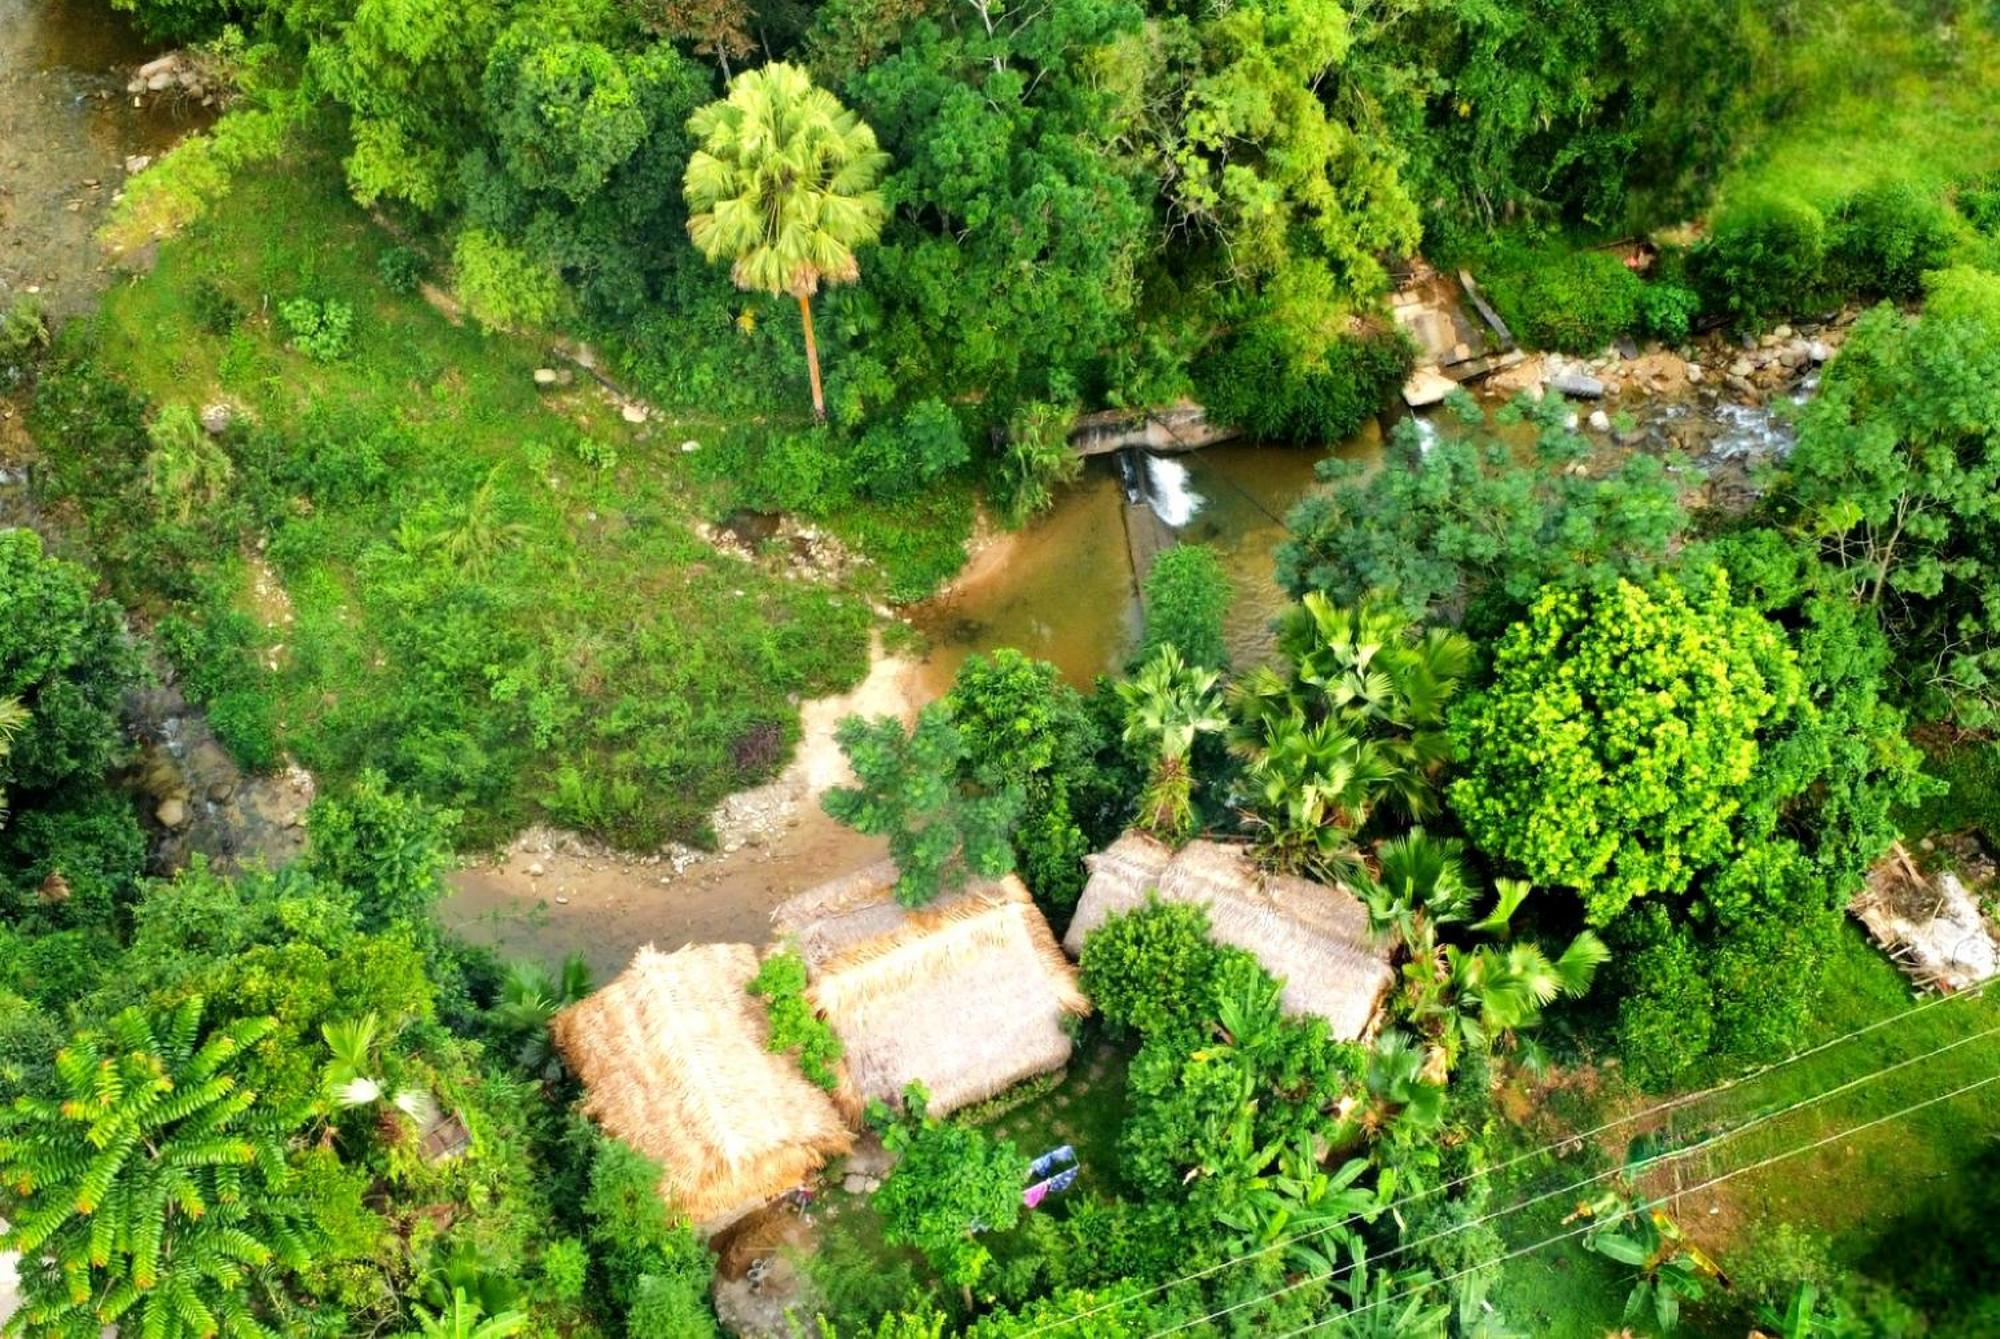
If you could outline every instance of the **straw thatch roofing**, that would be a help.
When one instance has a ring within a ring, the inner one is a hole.
[[[940,1114],[983,1100],[1024,1079],[1067,1064],[1073,1046],[1063,1027],[1064,1015],[1083,1015],[1090,1007],[1043,917],[1018,879],[979,883],[915,911],[894,902],[895,866],[884,862],[800,894],[773,912],[774,930],[797,945],[809,968],[808,996],[845,1046],[849,1101],[899,1098],[910,1081],[921,1081],[931,1094],[931,1111]]]
[[[791,1059],[768,1051],[768,1021],[762,1004],[745,990],[758,968],[757,952],[745,944],[689,945],[670,955],[644,946],[627,969],[607,986],[558,1014],[551,1024],[554,1038],[587,1090],[583,1109],[616,1136],[658,1161],[663,1168],[662,1193],[705,1230],[714,1231],[796,1185],[830,1156],[848,1152],[853,1140],[829,1096],[802,1076]]]
[[[1242,847],[1196,840],[1176,852],[1145,835],[1128,831],[1108,848],[1085,859],[1091,874],[1064,942],[1069,953],[1079,956],[1085,937],[1111,915],[1141,907],[1154,892],[1161,901],[1195,903],[1207,907],[1213,939],[1249,951],[1283,984],[1282,1003],[1287,1013],[1325,1017],[1337,1037],[1352,1041],[1368,1034],[1381,1000],[1393,982],[1388,946],[1372,937],[1365,907],[1348,890],[1258,871]]]

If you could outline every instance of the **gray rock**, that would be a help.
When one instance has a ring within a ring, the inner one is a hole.
[[[1435,367],[1419,367],[1411,374],[1402,391],[1405,402],[1410,408],[1421,408],[1441,402],[1457,388],[1457,384]]]
[[[621,410],[621,415],[626,422],[632,424],[641,424],[645,422],[647,417],[647,412],[644,406],[634,403],[626,403]]]
[[[1684,366],[1685,379],[1691,384],[1700,384],[1704,376],[1704,370],[1700,364],[1689,360]]]
[[[168,71],[162,71],[147,78],[146,86],[149,91],[162,91],[176,83],[175,75]]]
[[[1547,385],[1561,394],[1575,398],[1592,399],[1601,398],[1605,393],[1605,385],[1601,380],[1578,370],[1564,369],[1554,373],[1548,380]]]
[[[233,420],[234,412],[230,404],[218,402],[205,406],[201,411],[199,417],[202,426],[211,436],[219,436],[226,432]]]
[[[1771,333],[1775,340],[1784,341],[1792,339],[1795,332],[1789,324],[1780,324]]]
[[[867,1189],[868,1178],[859,1173],[849,1172],[842,1179],[842,1190],[851,1195],[860,1195],[866,1193]]]
[[[207,792],[208,797],[212,802],[221,803],[228,801],[234,794],[236,790],[236,783],[229,781],[217,781],[210,785]]]
[[[1592,412],[1588,417],[1588,424],[1594,430],[1600,432],[1608,432],[1611,427],[1611,421],[1605,410],[1599,409]]]
[[[545,866],[540,862],[534,862],[528,865],[525,872],[531,878],[540,878],[544,876],[546,872]]]
[[[124,161],[123,166],[124,172],[128,175],[138,174],[152,163],[152,156],[147,154],[129,155]]]
[[[1728,367],[1728,376],[1736,378],[1748,378],[1755,369],[1755,365],[1749,358],[1738,358]]]

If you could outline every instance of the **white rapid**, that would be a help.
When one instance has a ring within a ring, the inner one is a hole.
[[[1147,499],[1158,518],[1170,528],[1178,529],[1185,526],[1208,500],[1191,487],[1189,472],[1184,464],[1169,457],[1146,455],[1145,462]]]

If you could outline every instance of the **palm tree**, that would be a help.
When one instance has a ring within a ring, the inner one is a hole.
[[[10,752],[14,739],[30,720],[32,714],[14,697],[0,697],[0,763],[4,763]],[[4,826],[8,811],[7,797],[4,788],[0,788],[0,826]]]
[[[885,218],[885,205],[875,186],[888,160],[871,129],[827,91],[814,86],[806,70],[787,63],[775,63],[739,75],[730,83],[727,97],[695,111],[687,126],[700,142],[685,171],[684,195],[691,211],[687,226],[695,246],[711,261],[730,260],[732,281],[741,289],[794,296],[800,305],[816,421],[826,417],[810,299],[823,283],[848,283],[859,277],[855,249],[877,239]]]
[[[1222,732],[1228,723],[1215,688],[1219,675],[1214,669],[1186,665],[1177,646],[1164,643],[1133,679],[1116,684],[1116,690],[1126,709],[1125,741],[1152,745],[1156,751],[1153,773],[1141,801],[1140,826],[1171,842],[1183,841],[1194,827],[1191,800],[1194,782],[1187,762],[1197,736]]]
[[[1418,919],[1423,918],[1433,925],[1458,923],[1466,919],[1475,891],[1463,865],[1463,843],[1455,839],[1433,837],[1420,825],[1404,835],[1386,840],[1376,847],[1377,871],[1364,870],[1354,881],[1355,891],[1369,909],[1371,920],[1378,930],[1392,930],[1405,945],[1419,938]]]
[[[479,1302],[469,1297],[463,1288],[455,1288],[447,1304],[434,1314],[420,1307],[415,1309],[420,1329],[407,1332],[404,1339],[507,1339],[526,1327],[528,1317],[520,1311],[508,1310],[489,1315]]]
[[[354,1020],[324,1023],[321,1031],[331,1056],[323,1072],[328,1093],[339,1107],[354,1108],[388,1102],[378,1115],[378,1127],[385,1139],[399,1143],[407,1132],[395,1113],[408,1117],[419,1132],[436,1122],[439,1113],[434,1099],[423,1088],[399,1088],[390,1097],[390,1086],[374,1053],[380,1028],[378,1016],[371,1011]]]
[[[1394,784],[1400,769],[1379,742],[1357,734],[1344,722],[1332,717],[1311,723],[1296,713],[1268,718],[1257,733],[1237,741],[1236,750],[1245,758],[1255,806],[1246,817],[1259,831],[1259,851],[1271,866],[1288,873],[1305,871],[1336,880],[1359,877],[1362,862],[1353,842],[1383,794]]]
[[[588,995],[594,987],[589,966],[580,954],[570,954],[554,976],[540,963],[513,963],[507,968],[493,1012],[494,1027],[516,1045],[516,1059],[525,1071],[547,1082],[560,1077],[561,1063],[548,1026],[560,1010]]]
[[[1427,925],[1403,967],[1405,1014],[1430,1046],[1427,1071],[1442,1082],[1466,1046],[1487,1046],[1540,1023],[1543,1008],[1559,997],[1577,997],[1588,991],[1598,967],[1611,956],[1606,945],[1591,931],[1580,932],[1559,957],[1551,960],[1538,945],[1526,944],[1439,947]]]

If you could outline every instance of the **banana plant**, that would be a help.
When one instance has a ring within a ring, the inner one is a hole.
[[[403,1339],[507,1339],[525,1328],[529,1317],[513,1309],[488,1316],[480,1304],[461,1290],[455,1290],[449,1302],[437,1311],[415,1308],[419,1329],[405,1332]]]
[[[1436,1339],[1443,1334],[1453,1308],[1433,1299],[1433,1275],[1423,1270],[1400,1272],[1369,1268],[1365,1242],[1358,1239],[1349,1244],[1350,1265],[1339,1288],[1342,1310],[1329,1315],[1324,1333],[1343,1339]]]
[[[1282,1258],[1289,1273],[1321,1278],[1334,1272],[1342,1251],[1358,1237],[1353,1224],[1373,1221],[1390,1198],[1384,1184],[1371,1191],[1356,1184],[1371,1166],[1366,1158],[1351,1158],[1335,1171],[1324,1170],[1315,1156],[1313,1135],[1301,1132],[1295,1143],[1281,1152],[1275,1169],[1249,1180],[1234,1205],[1215,1214],[1218,1221],[1236,1233],[1231,1252],[1239,1257],[1283,1243]]]
[[[1580,1206],[1565,1222],[1582,1216],[1593,1220],[1593,1228],[1582,1237],[1585,1248],[1636,1271],[1623,1314],[1630,1321],[1650,1312],[1662,1332],[1678,1326],[1682,1304],[1704,1296],[1704,1280],[1722,1280],[1718,1265],[1688,1238],[1677,1223],[1656,1207],[1633,1202],[1623,1191],[1611,1191],[1597,1200]]]

